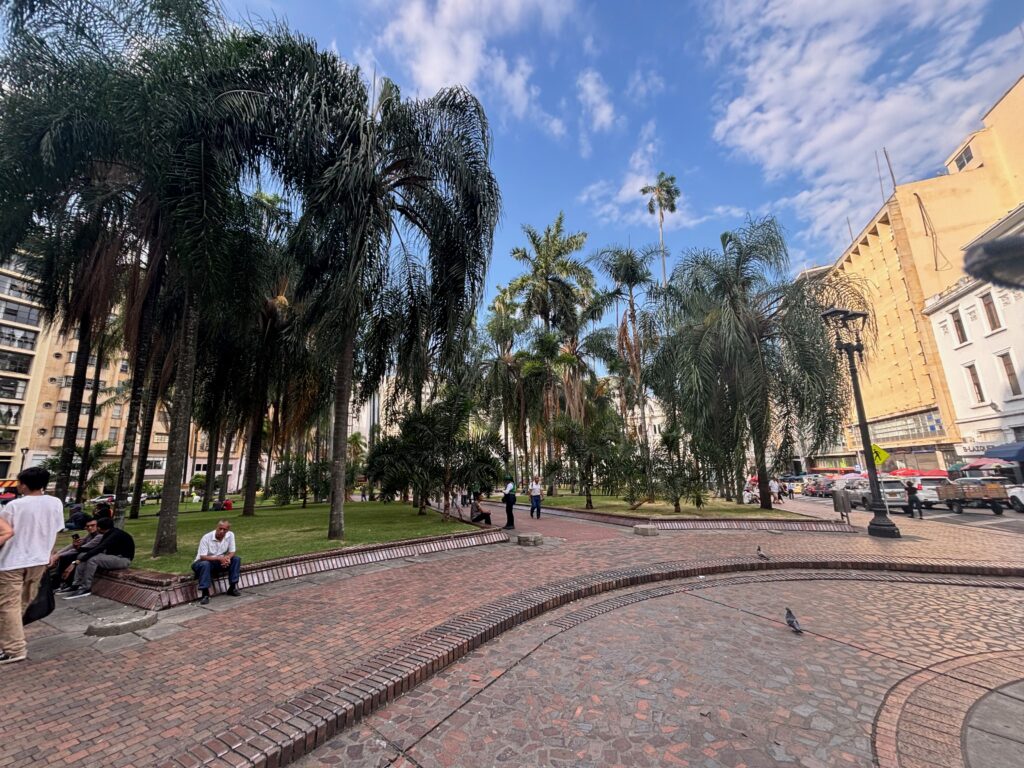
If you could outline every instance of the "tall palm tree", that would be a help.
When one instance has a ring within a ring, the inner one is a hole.
[[[356,73],[330,57],[323,56],[299,114],[294,116],[292,136],[283,170],[286,181],[301,193],[304,208],[297,229],[297,245],[305,257],[306,278],[299,292],[310,302],[309,320],[337,364],[332,459],[332,491],[329,538],[343,539],[349,403],[351,399],[356,340],[362,314],[386,283],[387,266],[393,235],[421,242],[436,301],[435,329],[442,340],[480,300],[500,206],[498,187],[489,165],[491,137],[482,106],[466,89],[448,88],[427,99],[403,100],[397,86],[385,80],[372,101]],[[324,105],[321,111],[307,107],[310,102]]]
[[[734,419],[741,420],[743,428],[732,432],[748,437],[753,447],[763,508],[770,509],[769,456],[774,443],[774,466],[780,466],[791,457],[784,455],[796,435],[806,434],[815,449],[838,437],[845,418],[849,384],[821,316],[823,310],[841,301],[844,306],[863,307],[867,304],[857,286],[838,277],[802,277],[794,281],[788,274],[788,255],[782,233],[774,218],[750,219],[744,227],[721,235],[721,251],[692,250],[672,276],[681,307],[679,324],[670,334],[682,339],[684,353],[678,360],[688,396],[684,407],[691,411],[694,421],[713,423],[712,405],[728,393]]]
[[[663,226],[666,211],[671,213],[676,211],[676,201],[681,194],[674,175],[668,175],[663,171],[659,171],[656,181],[641,188],[640,194],[648,197],[648,211],[652,216],[657,212],[659,229],[659,242],[662,260],[663,274],[663,287],[668,285],[668,277],[663,232]]]

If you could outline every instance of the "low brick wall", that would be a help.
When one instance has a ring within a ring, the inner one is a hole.
[[[500,530],[480,530],[395,542],[350,547],[271,560],[243,566],[239,586],[243,589],[286,579],[354,566],[425,554],[466,548],[509,541],[507,534]],[[178,575],[140,569],[130,569],[98,575],[93,584],[92,593],[111,600],[149,610],[161,610],[194,601],[198,598],[196,582],[192,575]],[[228,586],[226,576],[214,580],[214,592],[224,592]]]

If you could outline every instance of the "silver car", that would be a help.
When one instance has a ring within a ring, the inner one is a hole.
[[[869,509],[872,501],[870,486],[868,479],[849,480],[842,492],[848,496],[851,508],[860,508]],[[885,502],[890,506],[905,506],[907,502],[907,497],[903,481],[897,478],[878,478]]]
[[[918,488],[918,496],[922,503],[926,508],[930,509],[935,505],[941,503],[939,499],[937,490],[940,486],[949,484],[951,481],[946,478],[940,477],[920,477],[913,479]]]

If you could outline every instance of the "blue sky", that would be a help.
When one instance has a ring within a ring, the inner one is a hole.
[[[508,251],[523,242],[521,224],[543,228],[563,209],[570,229],[589,232],[587,253],[613,243],[656,243],[657,223],[648,213],[638,189],[661,169],[676,176],[683,193],[679,211],[666,222],[666,243],[674,260],[688,247],[714,247],[721,232],[741,223],[746,214],[774,213],[787,228],[794,268],[833,261],[847,244],[847,216],[857,232],[880,204],[874,152],[887,146],[900,182],[932,175],[985,111],[1024,71],[1024,7],[1019,0],[673,0],[639,3],[551,0],[225,0],[233,18],[279,18],[370,72],[393,78],[408,95],[428,94],[445,85],[467,85],[483,102],[495,132],[494,166],[505,200],[489,281],[489,294],[519,271]]]

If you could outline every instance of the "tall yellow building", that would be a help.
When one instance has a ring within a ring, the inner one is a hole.
[[[1024,201],[1024,77],[1020,78],[982,118],[982,127],[965,138],[945,161],[947,174],[899,185],[832,268],[861,280],[872,301],[877,335],[861,369],[861,380],[872,439],[891,453],[886,469],[904,466],[923,469],[943,468],[958,460],[953,445],[960,441],[951,399],[930,322],[921,314],[925,299],[952,286],[964,276],[962,248]],[[858,463],[859,435],[853,423],[847,430],[846,447],[817,458],[817,465],[848,466]]]

